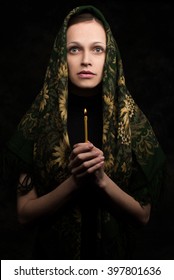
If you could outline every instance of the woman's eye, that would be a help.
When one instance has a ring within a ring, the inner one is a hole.
[[[95,47],[94,50],[94,52],[99,53],[105,52],[103,51],[105,50],[101,47]]]
[[[79,48],[77,47],[72,47],[67,51],[70,53],[77,53],[79,50]]]

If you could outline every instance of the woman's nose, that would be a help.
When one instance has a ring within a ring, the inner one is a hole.
[[[91,59],[91,55],[89,51],[84,51],[83,53],[82,60],[81,64],[86,66],[87,65],[91,65],[92,64]]]

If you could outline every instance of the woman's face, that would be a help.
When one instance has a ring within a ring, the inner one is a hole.
[[[102,25],[93,19],[88,21],[73,24],[68,28],[67,33],[67,61],[68,65],[69,77],[72,83],[76,86],[80,88],[88,89],[92,89],[100,83],[102,79],[106,53],[106,36],[105,31]]]

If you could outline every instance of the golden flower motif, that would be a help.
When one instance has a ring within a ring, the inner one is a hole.
[[[134,114],[135,110],[135,104],[133,100],[130,96],[126,95],[126,99],[124,101],[124,106],[121,110],[120,117],[121,115],[121,120],[118,124],[118,138],[121,138],[122,142],[122,144],[130,144],[131,135],[131,131],[129,126],[129,122],[130,118],[132,118]]]
[[[59,146],[55,146],[54,148],[54,152],[52,154],[55,159],[51,161],[50,165],[53,166],[56,164],[57,164],[63,168],[65,168],[67,164],[67,146],[69,145],[69,141],[67,133],[63,135],[65,136],[64,137],[63,140],[60,141]]]
[[[109,97],[111,96],[108,96],[104,95],[104,101],[105,103],[108,107],[108,112],[109,116],[107,117],[111,117],[111,114],[112,116],[114,106],[112,105],[114,104],[113,100],[113,96]]]
[[[131,117],[132,119],[132,117],[134,114],[135,109],[135,105],[134,101],[131,96],[126,95],[125,104],[125,106],[129,112],[130,119]]]
[[[121,76],[118,81],[118,85],[120,86],[125,85],[125,77],[123,76]]]
[[[61,62],[60,66],[58,74],[57,73],[58,79],[60,79],[68,77],[68,72],[67,65],[62,63]]]
[[[46,73],[46,77],[49,78],[51,77],[51,74],[50,67],[48,67]]]
[[[64,132],[63,138],[64,136],[64,141],[67,147],[68,145],[69,147],[69,139],[67,131],[65,134]]]
[[[111,169],[112,171],[112,168],[114,164],[114,158],[112,154],[111,153],[110,151],[109,155],[110,156],[106,159],[104,164],[105,168],[107,171],[108,173]]]
[[[149,154],[149,155],[154,153],[152,152],[153,148],[153,144],[147,140],[143,137],[143,139],[141,139],[141,142],[139,146],[139,150],[144,154]]]
[[[109,129],[109,121],[105,121],[104,125],[103,126],[103,142],[105,143],[106,142]]]
[[[67,94],[66,90],[62,90],[64,91],[59,95],[59,107],[60,111],[61,119],[66,120],[67,118],[67,111],[66,106],[67,100],[66,96]]]
[[[43,98],[40,104],[39,110],[42,111],[43,111],[47,103],[48,98],[49,100],[48,89],[48,85],[46,84],[44,84],[44,86],[41,92],[42,95],[43,93]]]
[[[110,66],[112,65],[107,66],[109,67],[108,71],[114,75],[115,74],[115,70]],[[116,60],[114,58],[113,63],[114,64]]]
[[[24,126],[27,122],[30,122],[31,126],[32,127],[36,127],[37,123],[37,119],[32,116],[32,113],[27,113],[25,117],[21,120],[20,126]]]
[[[119,122],[118,127],[118,139],[121,138],[121,143],[124,144],[129,145],[131,141],[130,142],[131,136],[131,132],[129,127],[127,123],[127,128],[126,125],[124,122]]]

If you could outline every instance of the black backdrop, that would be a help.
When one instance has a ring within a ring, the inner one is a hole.
[[[107,1],[70,1],[64,0],[61,7],[53,1],[20,1],[6,1],[1,1],[0,14],[1,21],[0,26],[0,115],[0,145],[1,149],[14,131],[20,119],[30,105],[36,95],[41,89],[49,57],[57,31],[65,16],[71,9],[80,4],[92,4],[99,8],[108,20],[111,26],[119,47],[122,56],[127,86],[133,97],[149,119],[167,156],[169,177],[166,181],[164,194],[159,203],[158,209],[152,216],[148,225],[143,229],[139,245],[135,250],[135,259],[174,259],[174,221],[173,217],[174,211],[174,178],[173,171],[174,164],[173,157],[174,151],[172,135],[174,110],[173,78],[174,62],[174,21],[172,4],[168,2],[124,2],[111,0]],[[0,192],[0,253],[1,259],[30,259],[32,242],[35,232],[32,228],[24,228],[17,223],[16,214],[16,203],[14,195],[6,191],[1,185]]]

